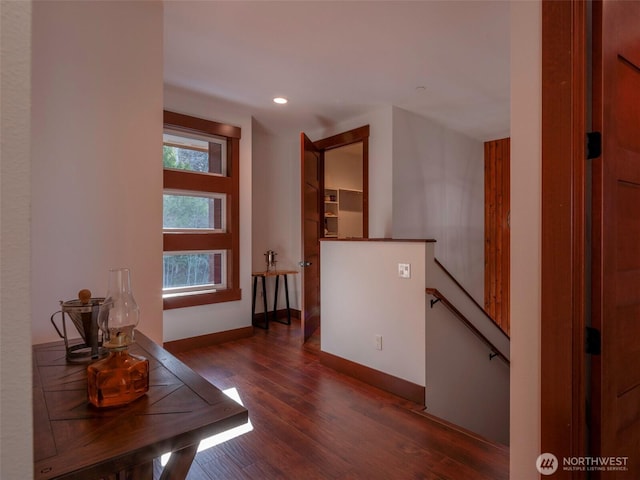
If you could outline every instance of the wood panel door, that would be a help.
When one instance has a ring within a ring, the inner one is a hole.
[[[365,125],[361,127],[341,133],[313,142],[303,133],[301,133],[301,174],[302,252],[303,258],[300,263],[302,267],[302,311],[301,315],[304,339],[305,343],[320,326],[320,249],[319,240],[324,234],[324,151],[362,141],[363,237],[368,237],[368,148],[369,126]]]
[[[301,198],[302,226],[302,250],[303,258],[301,263],[302,269],[302,308],[301,317],[304,339],[305,343],[320,325],[320,250],[319,239],[322,234],[321,207],[322,179],[322,159],[321,152],[305,134],[301,132],[301,183],[302,187]]]
[[[640,207],[640,2],[604,1],[594,3],[594,80],[593,84],[594,130],[602,132],[602,155],[593,162],[593,325],[601,333],[601,354],[592,357],[591,436],[592,456],[628,456],[627,471],[603,473],[602,478],[613,479],[639,478],[640,474],[640,215],[637,211]]]

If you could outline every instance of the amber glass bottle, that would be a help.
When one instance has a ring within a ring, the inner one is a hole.
[[[139,320],[139,310],[131,291],[129,269],[110,270],[108,294],[100,308],[98,322],[103,334],[103,346],[110,350],[110,356],[87,366],[88,396],[90,403],[97,407],[114,407],[128,404],[146,393],[149,388],[149,362],[145,358],[129,353],[128,348],[134,341],[134,332]]]
[[[147,359],[131,354],[126,350],[114,351],[105,359],[96,362],[88,366],[88,390],[89,402],[98,407],[113,407],[127,404],[145,394],[149,388],[149,363]]]

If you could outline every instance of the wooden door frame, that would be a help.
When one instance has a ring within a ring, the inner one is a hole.
[[[363,164],[362,168],[363,202],[363,238],[368,238],[369,209],[368,166],[368,141],[370,128],[368,124],[361,127],[337,134],[314,142],[314,144],[321,153],[321,190],[324,190],[324,152],[330,150],[355,143],[362,142],[363,146],[362,157]],[[319,213],[323,215],[324,211]]]
[[[586,157],[585,153],[586,123],[586,2],[542,0],[542,183],[541,342],[541,451],[552,453],[561,461],[562,457],[581,456],[586,455],[585,386],[586,382],[584,344],[586,291],[585,272]],[[558,469],[553,478],[582,478],[585,472],[571,472]]]

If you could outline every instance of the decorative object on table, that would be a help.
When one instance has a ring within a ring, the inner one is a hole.
[[[277,253],[276,252],[272,250],[268,250],[265,254],[267,271],[270,271],[275,270],[277,261],[276,260]]]
[[[109,350],[109,356],[88,366],[87,371],[88,394],[90,402],[97,407],[113,407],[128,404],[145,394],[149,388],[149,361],[145,358],[129,353],[128,348],[134,341],[134,331],[139,321],[139,309],[132,294],[129,268],[109,270],[109,284],[107,296],[100,307],[98,323],[103,335],[103,346]]]
[[[59,335],[64,341],[66,352],[66,359],[71,362],[84,362],[93,361],[107,354],[107,350],[103,348],[98,326],[98,315],[100,306],[105,298],[92,298],[91,290],[83,289],[78,292],[78,299],[64,301],[60,301],[60,310],[54,313],[50,318],[51,322]],[[66,323],[66,316],[69,317],[81,336],[83,343],[70,344]],[[59,313],[62,318],[61,322],[62,332],[56,323],[55,318]]]

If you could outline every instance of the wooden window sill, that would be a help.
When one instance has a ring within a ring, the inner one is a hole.
[[[195,293],[182,295],[168,296],[163,298],[163,306],[164,310],[211,304],[241,300],[241,289],[227,289],[214,292],[200,293]]]

